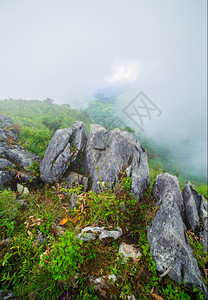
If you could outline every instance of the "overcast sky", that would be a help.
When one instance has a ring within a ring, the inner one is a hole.
[[[73,105],[81,105],[95,93],[104,87],[111,87],[120,84],[126,87],[118,100],[118,109],[126,106],[138,92],[143,91],[163,112],[157,120],[147,123],[145,128],[153,133],[154,137],[158,135],[175,141],[178,135],[188,138],[192,137],[193,142],[197,137],[197,145],[201,144],[198,156],[201,165],[205,163],[206,104],[206,0],[107,0],[103,1],[93,0],[0,0],[0,98],[44,99],[49,96],[58,103],[69,103]]]

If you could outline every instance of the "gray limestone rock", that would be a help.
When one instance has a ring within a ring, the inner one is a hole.
[[[96,238],[100,238],[98,239],[101,240],[108,238],[112,238],[115,240],[121,237],[122,233],[122,229],[119,227],[115,230],[107,230],[103,227],[86,227],[82,229],[81,233],[77,235],[77,237],[79,240],[88,241],[95,240]]]
[[[0,128],[0,140],[6,141],[7,139],[7,137],[4,131]]]
[[[1,156],[16,164],[21,166],[25,169],[29,167],[34,161],[40,162],[41,160],[41,158],[37,156],[30,152],[25,151],[23,148],[17,145],[16,145],[9,148]]]
[[[180,188],[175,177],[166,173],[158,175],[154,184],[152,192],[158,201],[159,209],[154,219],[148,227],[147,238],[150,245],[150,251],[156,263],[156,269],[160,272],[165,272],[172,265],[172,269],[167,275],[172,279],[180,283],[183,278],[187,286],[195,285],[198,289],[202,291],[205,296],[207,296],[207,289],[203,281],[196,259],[190,246],[188,238],[186,236],[186,228],[182,218],[183,206],[181,202],[182,196],[180,192]]]
[[[149,182],[149,172],[146,152],[144,150],[134,136],[128,132],[121,130],[117,128],[111,131],[108,131],[104,128],[98,125],[92,124],[90,127],[89,133],[84,153],[84,166],[86,171],[92,180],[92,187],[95,192],[100,192],[100,180],[104,186],[107,182],[108,188],[113,188],[114,184],[119,180],[119,174],[126,170],[127,175],[132,177],[131,193],[140,197],[141,197],[145,188],[146,188]]]
[[[0,158],[0,168],[1,170],[5,170],[9,167],[15,167],[15,165],[11,163],[11,162],[6,159],[2,158]]]
[[[198,237],[200,237],[201,242],[205,247],[206,252],[208,249],[207,243],[208,241],[208,204],[204,197],[196,192],[193,186],[190,182],[187,181],[184,186],[182,194],[183,196],[185,211],[184,223],[186,224],[187,228],[187,229],[191,229]],[[201,224],[199,223],[202,223],[202,231],[201,228]]]
[[[60,179],[69,166],[76,158],[78,153],[84,145],[86,138],[86,130],[82,122],[74,122],[72,130],[71,128],[61,129],[57,130],[49,144],[45,154],[44,158],[41,163],[40,168],[40,176],[43,181],[50,183]]]

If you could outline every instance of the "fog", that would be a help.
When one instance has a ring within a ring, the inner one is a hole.
[[[186,159],[182,158],[181,163],[182,169],[191,166],[193,172],[205,176],[206,172],[206,17],[206,0],[184,0],[113,0],[98,1],[94,0],[79,1],[63,0],[21,0],[17,1],[7,0],[0,0],[0,98],[43,99],[50,97],[57,103],[68,103],[73,106],[84,107],[92,99],[94,94],[101,91],[118,95],[116,99],[118,114],[123,120],[123,110],[141,90],[158,107],[161,113],[158,117],[154,115],[149,119],[144,120],[143,133],[150,137],[167,144],[180,153],[186,153]],[[125,115],[125,121],[137,131],[142,130]]]

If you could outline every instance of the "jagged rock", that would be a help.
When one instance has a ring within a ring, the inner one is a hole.
[[[6,141],[7,139],[7,137],[4,131],[0,128],[0,140]]]
[[[17,298],[13,293],[8,290],[0,290],[0,300],[6,300],[13,299],[17,299]]]
[[[64,182],[67,184],[68,188],[76,188],[80,186],[81,185],[83,186],[83,190],[86,191],[88,190],[89,184],[89,180],[88,178],[81,175],[75,172],[70,172],[68,176],[64,179]]]
[[[106,182],[111,189],[119,179],[119,174],[126,170],[127,175],[132,177],[131,193],[140,197],[141,197],[149,182],[149,173],[146,153],[134,136],[128,132],[121,130],[117,128],[111,131],[108,131],[104,128],[98,125],[92,124],[90,128],[85,150],[84,151],[84,163],[85,169],[91,178],[92,180],[92,187],[95,192],[100,192],[100,181],[105,185]]]
[[[127,244],[124,242],[122,242],[119,247],[119,254],[121,254],[125,259],[132,258],[134,260],[138,259],[142,254],[136,249],[134,245]]]
[[[159,209],[154,219],[149,226],[147,232],[147,238],[150,245],[150,251],[156,263],[156,269],[160,272],[164,272],[171,266],[173,267],[168,274],[170,278],[178,282],[181,282],[182,278],[187,286],[195,285],[198,289],[202,291],[205,296],[208,296],[206,287],[204,283],[195,257],[186,236],[186,228],[182,218],[183,206],[181,200],[182,196],[179,192],[180,188],[176,177],[166,173],[158,175],[151,191],[158,201]]]
[[[37,156],[30,152],[25,151],[23,148],[17,145],[15,145],[5,151],[1,156],[16,164],[21,166],[25,169],[29,167],[34,161],[40,162],[41,160],[41,158]]]
[[[86,138],[86,130],[84,124],[81,122],[75,122],[72,128],[60,129],[56,131],[52,139],[49,144],[45,154],[44,158],[41,163],[40,168],[40,176],[43,181],[50,183],[60,179],[69,166],[76,158],[78,153],[84,145]]]
[[[208,232],[208,204],[202,195],[199,195],[195,190],[191,183],[187,181],[184,186],[183,191],[182,193],[184,202],[185,210],[185,216],[184,221],[187,227],[187,229],[192,229],[192,230],[197,236],[201,236],[201,241],[207,252]],[[201,228],[200,221],[201,220],[203,225],[203,229],[200,233]]]
[[[113,238],[114,240],[120,238],[122,234],[122,229],[118,227],[116,230],[107,230],[103,227],[84,227],[86,228],[82,229],[81,233],[77,235],[77,237],[79,240],[88,241],[95,240],[98,236],[99,240],[102,240],[108,238]]]
[[[163,173],[158,175],[154,184],[152,192],[154,196],[158,202],[157,205],[159,205],[162,203],[163,199],[163,198],[167,198],[169,193],[174,194],[174,197],[178,207],[179,207],[181,215],[184,215],[184,206],[183,199],[180,188],[178,180],[176,176],[173,176],[167,173]]]
[[[0,168],[1,170],[5,170],[9,167],[15,167],[15,165],[11,163],[11,162],[6,159],[2,158],[0,158]]]

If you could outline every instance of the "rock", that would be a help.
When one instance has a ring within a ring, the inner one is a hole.
[[[14,190],[16,189],[15,178],[15,174],[14,172],[4,171],[0,171],[0,188],[3,187],[1,188],[6,188],[10,187],[13,191]]]
[[[7,137],[4,131],[0,128],[0,140],[6,141],[7,139]]]
[[[15,165],[11,163],[11,162],[6,159],[2,158],[0,158],[0,168],[1,170],[5,170],[9,167],[15,167]]]
[[[122,229],[121,228],[117,228],[117,230],[109,231],[111,230],[103,230],[99,236],[99,239],[102,240],[108,238],[113,238],[115,240],[121,237],[122,233]]]
[[[1,155],[7,151],[9,150],[9,146],[4,142],[0,141],[0,155]]]
[[[81,175],[75,172],[70,172],[68,176],[65,179],[64,177],[64,182],[67,184],[67,188],[76,188],[80,186],[81,185],[83,186],[83,190],[86,191],[88,190],[89,185],[88,181],[90,180],[88,178]]]
[[[25,199],[21,199],[17,201],[20,203],[20,204],[22,208],[24,208],[28,206],[28,201]]]
[[[16,135],[10,130],[5,130],[4,133],[5,131],[6,136],[15,140],[16,140]]]
[[[62,176],[72,162],[76,159],[77,155],[84,145],[86,138],[86,130],[82,122],[75,122],[72,128],[60,129],[56,131],[46,150],[44,158],[41,163],[40,168],[40,176],[42,180],[48,183],[54,182],[62,177]]]
[[[113,284],[117,281],[117,277],[113,274],[114,275],[102,276],[103,277],[93,279],[91,276],[90,281],[90,283],[94,285],[94,288],[97,293],[99,297],[99,299],[114,299],[114,298],[116,291],[116,286]]]
[[[83,123],[78,121],[74,123],[73,124],[72,129],[72,133],[71,142],[72,146],[78,151],[82,150],[85,144],[87,135],[86,133],[86,129]],[[73,162],[75,160],[77,155],[74,155],[72,160],[70,161]]]
[[[0,290],[0,300],[6,300],[13,299],[17,299],[17,298],[13,293],[8,290]]]
[[[89,133],[84,153],[84,166],[86,171],[92,180],[92,187],[95,192],[100,192],[100,180],[103,184],[108,183],[109,188],[113,188],[114,184],[119,181],[119,174],[126,171],[127,175],[132,177],[131,193],[140,197],[141,197],[145,189],[149,183],[149,173],[146,153],[134,136],[128,132],[121,130],[117,128],[111,131],[108,131],[104,128],[98,125],[92,124],[90,127]]]
[[[167,173],[163,173],[158,175],[155,182],[154,183],[153,187],[152,192],[154,196],[158,202],[157,205],[161,205],[163,200],[167,198],[169,194],[174,194],[174,197],[178,207],[180,209],[180,213],[184,216],[184,206],[183,199],[180,188],[178,180],[176,176],[173,176]]]
[[[164,272],[171,266],[173,267],[168,274],[170,278],[178,282],[184,281],[187,286],[195,285],[198,289],[202,291],[205,296],[208,296],[206,287],[203,281],[196,259],[190,246],[189,240],[186,236],[186,228],[182,218],[183,211],[183,206],[181,200],[183,195],[179,192],[180,188],[175,176],[174,177],[166,173],[158,175],[154,184],[152,192],[158,201],[159,207],[159,211],[157,212],[155,217],[149,226],[147,232],[147,238],[150,245],[150,251],[156,263],[156,269],[160,272]]]
[[[136,249],[134,245],[127,244],[124,242],[123,241],[120,245],[119,250],[119,254],[121,254],[125,259],[132,258],[134,260],[138,259],[142,254]]]
[[[12,124],[11,117],[10,117],[0,114],[0,128],[2,128],[6,126],[10,126]]]
[[[77,237],[79,240],[88,241],[94,240],[98,238],[101,240],[108,238],[113,238],[114,240],[120,238],[122,234],[122,229],[118,227],[116,230],[105,230],[105,228],[103,227],[84,227],[86,228],[82,229],[81,233],[77,235]]]
[[[24,185],[18,184],[17,185],[17,193],[20,195],[28,195],[29,193],[29,192],[28,188],[23,186]]]
[[[21,166],[25,169],[29,167],[34,161],[40,162],[41,160],[41,158],[37,156],[30,152],[25,151],[23,148],[17,145],[13,146],[3,153],[2,156],[3,157],[16,164]]]
[[[208,252],[208,204],[204,197],[202,195],[201,197],[200,214],[202,222],[203,228],[199,235],[200,235],[200,240],[203,245],[204,245],[206,252]]]
[[[185,210],[185,214],[184,221],[187,227],[187,229],[192,229],[195,234],[199,236],[200,228],[200,216],[201,212],[203,214],[203,218],[207,218],[207,205],[202,205],[205,204],[205,199],[194,190],[194,188],[189,181],[187,181],[184,186],[182,196],[183,194],[183,198]],[[203,208],[201,210],[201,203]]]

